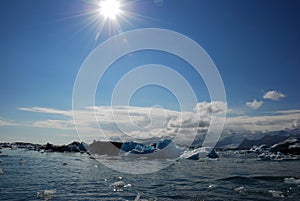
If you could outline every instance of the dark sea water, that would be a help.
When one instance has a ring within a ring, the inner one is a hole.
[[[2,149],[0,168],[4,171],[0,175],[0,200],[115,200],[296,200],[300,200],[300,185],[293,181],[300,178],[300,161],[261,161],[256,158],[242,158],[234,155],[226,156],[221,153],[221,157],[217,160],[204,160],[200,161],[180,160],[168,167],[155,173],[140,175],[127,174],[113,171],[95,160],[91,159],[87,154],[73,153],[43,153],[31,151]],[[121,182],[126,185],[119,187],[112,185],[116,182]]]

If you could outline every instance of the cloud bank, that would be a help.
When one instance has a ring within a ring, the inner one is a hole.
[[[42,120],[30,122],[27,126],[39,128],[48,128],[64,130],[68,130],[76,132],[76,127],[80,132],[79,134],[83,141],[90,142],[95,139],[98,140],[119,140],[123,141],[127,140],[138,139],[144,140],[165,137],[174,137],[179,134],[183,136],[183,140],[188,140],[195,137],[195,135],[199,138],[203,138],[208,131],[212,115],[216,116],[221,121],[223,117],[218,115],[224,113],[227,108],[227,104],[223,102],[201,102],[197,104],[192,112],[183,112],[168,110],[157,107],[152,107],[118,106],[119,107],[102,106],[88,107],[81,111],[75,111],[83,116],[83,121],[75,125],[73,119],[73,111],[69,110],[58,110],[50,108],[18,108],[23,111],[44,113],[56,116],[53,120],[49,118]],[[231,116],[226,118],[225,130],[239,131],[251,133],[255,132],[274,131],[289,128],[293,129],[299,127],[300,110],[281,110],[258,116],[250,116],[246,115],[238,116]],[[252,101],[250,105],[256,108],[260,107],[258,101]]]

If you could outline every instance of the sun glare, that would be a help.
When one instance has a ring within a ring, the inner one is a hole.
[[[102,0],[99,5],[100,5],[100,9],[99,10],[100,14],[106,18],[113,19],[115,19],[117,15],[119,15],[121,13],[120,6],[121,6],[119,1],[115,0]]]

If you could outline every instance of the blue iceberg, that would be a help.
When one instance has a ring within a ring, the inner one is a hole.
[[[150,144],[152,145],[146,144],[144,144],[131,141],[131,142],[124,142],[121,148],[121,153],[125,156],[139,156],[143,155],[143,157],[154,158],[177,158],[183,153],[184,149],[179,147],[170,139],[161,139],[156,143]]]

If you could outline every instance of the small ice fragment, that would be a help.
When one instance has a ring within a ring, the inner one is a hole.
[[[133,185],[129,184],[124,185],[125,188],[131,187]]]
[[[124,187],[126,185],[124,181],[116,181],[118,182],[114,182],[112,185],[112,186],[117,187]]]
[[[37,197],[42,198],[46,198],[47,199],[51,198],[56,191],[54,190],[43,190],[45,191],[41,191],[37,192]]]
[[[280,191],[272,190],[267,191],[272,194],[272,197],[281,198],[279,197],[284,198],[284,196],[282,192]]]
[[[212,184],[211,184],[207,187],[209,188],[213,188],[217,186],[213,184]]]
[[[3,174],[3,171],[0,167],[0,174]]]
[[[97,165],[93,166],[96,168],[99,166]]]
[[[245,187],[241,186],[242,187],[238,187],[233,190],[241,194],[245,194],[247,191]]]
[[[242,187],[238,187],[233,190],[235,191],[244,191],[245,189],[245,187],[241,186]]]

